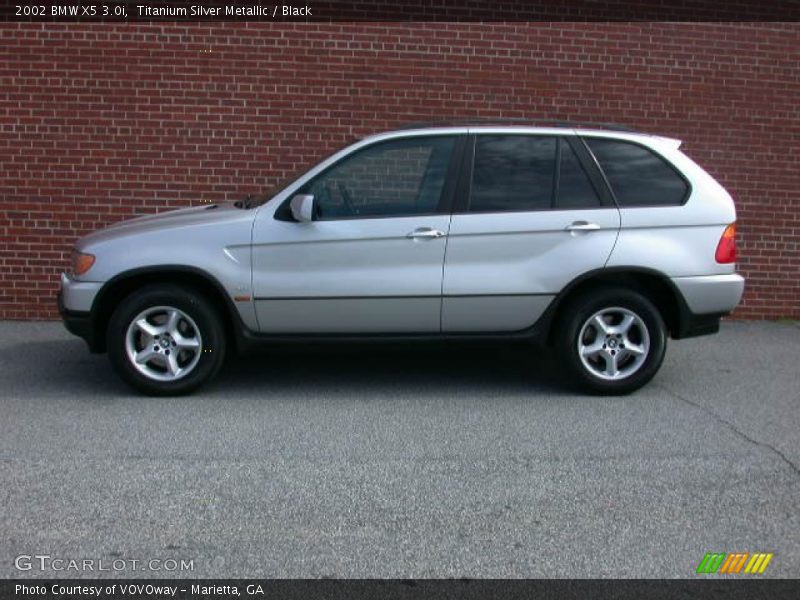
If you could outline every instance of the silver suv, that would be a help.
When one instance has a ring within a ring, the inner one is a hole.
[[[369,137],[339,151],[276,192],[238,202],[195,207],[125,221],[78,240],[70,272],[62,275],[59,306],[68,330],[84,338],[93,352],[106,351],[122,379],[147,394],[187,394],[216,375],[230,349],[244,352],[262,343],[361,338],[398,340],[531,338],[555,347],[569,381],[592,393],[630,393],[650,380],[662,364],[668,336],[676,339],[718,332],[719,320],[739,303],[745,282],[735,271],[735,207],[728,192],[679,149],[679,140],[599,126],[556,125],[547,127],[453,124],[445,126],[416,126]]]

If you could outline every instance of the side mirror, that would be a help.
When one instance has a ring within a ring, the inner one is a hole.
[[[293,218],[299,222],[309,222],[313,220],[314,210],[314,196],[310,194],[299,194],[294,196],[293,196],[290,202],[290,207]]]

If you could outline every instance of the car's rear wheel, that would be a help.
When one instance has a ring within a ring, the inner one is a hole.
[[[583,390],[600,394],[626,394],[636,390],[651,380],[661,366],[665,354],[667,334],[664,322],[657,308],[645,297],[637,292],[620,288],[597,288],[566,305],[558,324],[557,345],[560,362],[572,382]]]
[[[223,363],[226,343],[224,330],[214,306],[204,297],[191,289],[173,285],[152,285],[135,292],[123,300],[110,319],[107,335],[109,357],[115,369],[126,382],[138,390],[151,395],[177,395],[189,393],[208,381],[216,374]]]

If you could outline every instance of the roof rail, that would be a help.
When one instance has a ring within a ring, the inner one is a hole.
[[[561,128],[583,128],[602,129],[614,131],[634,133],[639,132],[634,128],[620,124],[596,122],[576,122],[553,119],[502,118],[473,118],[471,119],[462,119],[406,123],[395,128],[398,130],[419,129],[423,128],[444,127],[484,126],[499,125],[542,126]]]

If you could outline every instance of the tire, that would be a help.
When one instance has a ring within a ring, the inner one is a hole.
[[[193,289],[171,284],[160,284],[145,287],[127,296],[120,304],[110,318],[107,331],[107,344],[110,361],[121,378],[133,388],[148,395],[159,396],[183,395],[191,392],[209,381],[217,374],[223,363],[226,349],[226,336],[218,313],[211,302]]]
[[[667,335],[665,324],[657,308],[642,294],[628,289],[605,287],[592,289],[566,305],[557,323],[556,346],[559,362],[569,381],[582,391],[604,395],[621,395],[631,393],[649,382],[660,368],[666,351]]]

